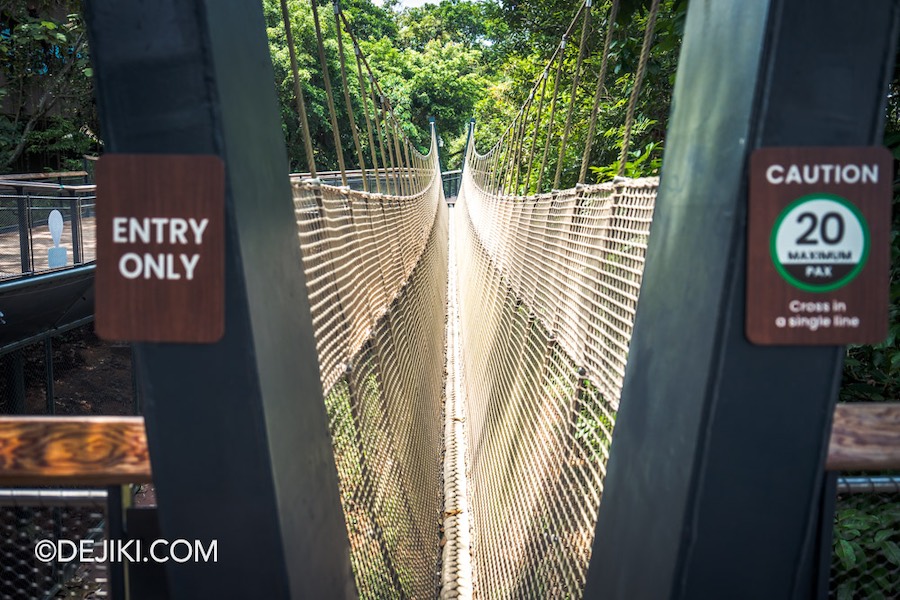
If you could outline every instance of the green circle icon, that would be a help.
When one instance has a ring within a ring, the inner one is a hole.
[[[819,193],[801,197],[790,204],[780,213],[774,224],[770,239],[770,252],[775,268],[784,279],[793,286],[807,292],[828,292],[843,287],[857,276],[867,261],[870,245],[870,234],[865,218],[856,206],[845,198],[831,194]]]

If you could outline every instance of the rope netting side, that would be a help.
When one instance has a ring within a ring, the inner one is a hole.
[[[409,196],[389,196],[324,185],[318,180],[294,179],[293,186],[296,215],[321,370],[356,583],[362,598],[432,597],[437,589],[440,547],[442,414],[447,262],[447,215],[434,139],[430,155],[410,154],[410,167],[403,172],[403,185]]]
[[[458,204],[457,262],[461,278],[459,305],[474,538],[473,555],[479,595],[487,598],[578,597],[583,590],[626,362],[658,181],[654,178],[618,181],[533,196],[501,196],[483,187],[493,179],[491,156],[478,156],[471,145]]]
[[[318,172],[314,163],[299,74],[292,47],[292,74],[310,173],[292,177],[295,211],[322,383],[332,439],[356,585],[362,598],[434,597],[439,589],[442,495],[442,423],[448,259],[447,212],[433,126],[429,155],[422,155],[406,135],[360,46],[352,27],[337,0],[333,1],[333,15],[340,70],[332,85],[324,40],[326,31],[314,0],[310,5],[339,174]],[[336,96],[341,94],[355,151],[346,157],[340,141]],[[282,0],[283,25],[290,46],[292,42],[288,10]],[[354,153],[358,170],[346,168],[345,157],[352,161]],[[349,61],[355,62],[355,80],[350,77]],[[326,184],[339,181],[341,187]]]

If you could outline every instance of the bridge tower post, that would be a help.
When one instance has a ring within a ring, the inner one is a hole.
[[[860,146],[881,145],[886,101],[898,36],[898,1],[874,0],[853,10],[839,0],[764,0],[745,2],[691,1],[673,100],[663,171],[621,401],[584,598],[661,599],[748,598],[797,599],[817,595],[815,569],[825,476],[824,469],[833,411],[841,381],[844,347],[754,346],[745,338],[748,156],[756,148],[778,146]]]
[[[331,598],[356,596],[320,379],[273,76],[262,6],[259,2],[161,0],[149,3],[87,0],[86,13],[105,151],[136,154],[203,154],[219,156],[225,162],[225,334],[214,344],[139,343],[134,352],[156,488],[162,537],[217,542],[217,563],[165,564],[171,598]],[[202,312],[203,305],[185,308]]]

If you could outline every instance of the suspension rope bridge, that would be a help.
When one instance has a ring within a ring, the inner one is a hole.
[[[335,4],[342,88],[347,113],[353,115],[340,25],[352,41],[366,130],[350,127],[364,185],[363,192],[318,183],[302,93],[296,94],[311,178],[294,180],[294,199],[324,389],[357,585],[363,597],[428,597],[440,586],[442,597],[521,597],[568,597],[582,594],[624,371],[658,180],[626,180],[535,194],[541,191],[551,149],[558,149],[552,184],[558,187],[565,164],[591,20],[591,0],[583,2],[521,109],[494,147],[483,155],[476,151],[474,125],[470,131],[458,203],[450,216],[453,234],[448,257],[448,214],[442,191],[434,130],[429,155],[421,156],[404,134],[339,5]],[[348,185],[318,11],[311,3],[328,106],[343,185]],[[563,127],[556,125],[566,43],[580,23],[581,33]],[[635,107],[659,1],[653,3],[625,125],[626,133],[619,171],[623,173]],[[605,58],[596,87],[591,123],[593,129],[606,70]],[[604,49],[608,51],[618,7],[613,1],[608,15]],[[579,178],[583,183],[591,154],[592,130],[587,137]],[[543,114],[544,94],[555,62],[549,118]],[[290,45],[292,38],[290,16],[282,0],[283,25]],[[300,80],[292,50],[294,90],[300,91]],[[538,140],[543,133],[543,150],[536,168]],[[368,139],[368,166],[359,139]],[[365,174],[375,172],[373,187]],[[532,105],[540,88],[537,111]]]
[[[727,277],[743,223],[727,202],[685,217],[685,198],[656,209],[657,190],[694,191],[692,178],[625,178],[633,128],[661,1],[652,0],[623,123],[616,178],[612,182],[587,183],[620,3],[612,0],[599,20],[591,0],[581,2],[559,43],[496,144],[480,153],[475,123],[470,125],[457,204],[446,206],[434,121],[427,155],[411,141],[360,46],[351,18],[334,2],[340,77],[332,82],[319,6],[310,4],[338,171],[326,176],[317,166],[286,0],[280,2],[308,172],[290,177],[293,219],[260,199],[280,194],[279,154],[261,155],[282,134],[273,110],[246,117],[269,55],[263,45],[236,48],[231,41],[257,13],[242,5],[223,10],[167,5],[172,14],[140,8],[139,18],[112,2],[89,17],[98,52],[98,103],[104,110],[111,152],[203,152],[228,158],[226,324],[224,340],[210,345],[138,344],[134,355],[148,395],[146,422],[163,532],[222,538],[224,570],[265,575],[252,582],[169,571],[172,594],[182,598],[258,594],[257,585],[275,597],[452,598],[569,598],[596,593],[599,577],[617,597],[692,597],[724,597],[736,590],[693,572],[713,567],[691,561],[719,547],[707,542],[721,510],[700,511],[700,504],[724,489],[708,483],[721,475],[702,447],[731,448],[710,422],[738,421],[716,395],[722,386],[749,384],[743,365],[746,341],[724,343],[742,286]],[[674,348],[671,323],[663,318],[659,290],[650,303],[669,345],[656,355],[637,311],[647,253],[656,249],[656,279],[663,276],[659,253],[684,240],[672,232],[696,221],[718,225],[693,235],[686,253],[710,255],[707,238],[729,247],[707,276],[703,298],[716,310],[708,337],[692,331],[686,348]],[[735,49],[733,72],[697,76],[703,44],[684,47],[693,69],[684,77],[707,93],[733,74],[757,73],[765,51],[790,20],[769,21],[763,9],[706,4],[693,32]],[[158,62],[190,56],[194,103],[127,106],[119,101],[116,85],[156,85],[172,72],[140,79],[126,68],[137,34],[171,19],[194,26]],[[729,173],[742,172],[749,133],[729,120],[750,113],[747,91],[729,79],[727,115],[716,113],[718,126],[699,133],[705,114],[674,132],[684,172],[702,161],[685,158],[686,137],[703,134],[696,154],[711,164],[712,141],[737,140]],[[633,365],[637,354],[657,378],[678,353],[697,355],[696,373],[671,378],[700,400],[674,411],[670,404],[637,415],[626,390],[649,385]],[[819,469],[800,495],[771,491],[805,529],[790,538],[791,575],[778,581],[795,596],[802,569],[811,570],[815,515],[823,514]],[[820,409],[801,415],[768,444],[802,455],[791,472],[813,472],[831,416]],[[618,519],[636,496],[652,537],[647,574],[640,555],[649,536],[619,548],[602,538],[604,519],[610,540],[628,539],[634,520]],[[838,371],[819,354],[791,350],[754,359],[780,374],[779,357],[798,357],[824,381]],[[597,23],[605,26],[598,78],[590,82],[589,39]],[[210,507],[186,481],[236,499]],[[341,96],[353,149],[345,153],[339,131]],[[584,115],[584,147],[575,147],[578,105]],[[672,470],[656,490],[650,464]],[[247,540],[254,550],[239,556],[226,546]],[[629,417],[652,425],[620,432]],[[185,127],[191,110],[202,136]],[[625,481],[639,493],[612,492]],[[626,564],[611,558],[619,550],[632,559]],[[668,494],[664,504],[651,504],[653,494]],[[761,553],[737,548],[745,561]],[[195,372],[220,374],[199,382]],[[648,430],[665,442],[642,439]]]

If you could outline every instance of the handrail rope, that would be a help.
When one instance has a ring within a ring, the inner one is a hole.
[[[300,83],[299,75],[288,10],[286,0],[281,0],[281,8],[289,54],[292,73],[295,96],[295,101],[297,105],[300,121],[300,128],[302,133],[307,161],[309,171],[312,178],[316,178],[317,176],[310,132],[309,128],[305,102]]]
[[[360,101],[362,105],[365,119],[370,152],[375,173],[376,192],[381,194],[381,186],[378,161],[375,144],[371,120],[369,116],[369,105],[362,72],[360,58],[361,51],[354,40],[354,53],[360,90]],[[374,100],[373,102],[373,111],[374,109]]]
[[[633,125],[635,108],[645,73],[650,51],[651,42],[654,31],[660,4],[660,0],[653,0],[649,13],[638,67],[627,110],[625,128],[617,175],[620,176],[624,175],[631,138],[631,132]]]
[[[355,118],[349,92],[349,86],[347,77],[341,26],[339,14],[340,14],[340,7],[339,0],[333,0],[333,7],[335,19],[337,41],[343,92],[344,99],[355,149],[357,154],[360,169],[362,173],[362,181],[364,191],[369,191],[366,169]]]
[[[343,155],[343,149],[340,140],[333,94],[327,62],[324,49],[324,45],[316,0],[310,0],[313,15],[314,27],[316,35],[319,60],[326,91],[326,96],[335,147],[342,178],[342,185],[347,186],[346,170]]]
[[[600,70],[597,81],[592,109],[582,162],[578,182],[584,184],[588,168],[599,111],[600,99],[605,88],[605,81],[608,64],[609,53],[620,0],[613,0],[610,8]]]
[[[562,171],[564,157],[568,138],[571,132],[572,119],[575,107],[578,87],[580,82],[581,70],[583,62],[585,43],[590,30],[591,14],[591,0],[586,0],[586,6],[575,70],[573,78],[566,120],[560,144],[555,175],[552,188],[558,188]]]

